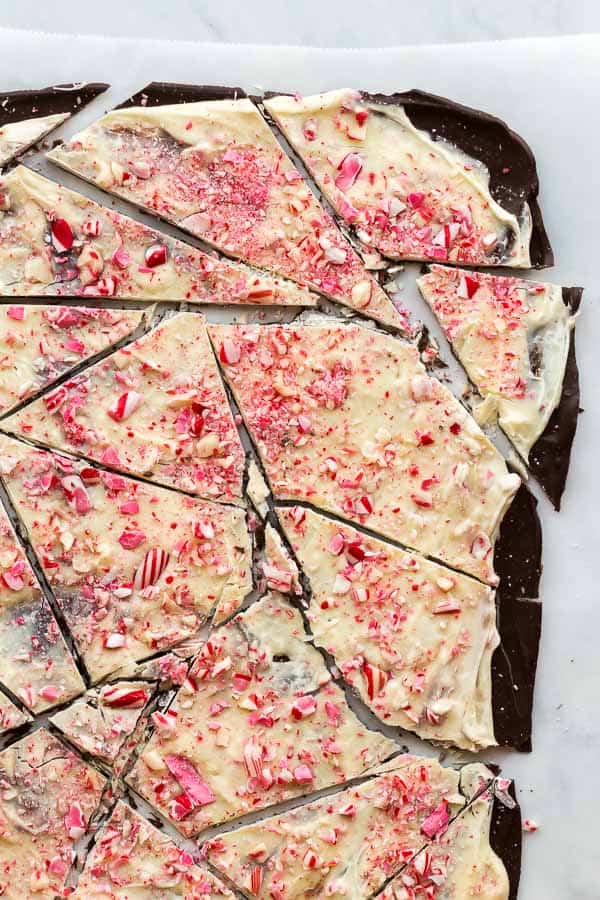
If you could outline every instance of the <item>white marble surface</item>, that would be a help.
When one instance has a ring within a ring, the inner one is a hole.
[[[166,43],[157,41],[56,38],[0,31],[0,83],[7,88],[74,79],[110,79],[114,88],[62,129],[66,136],[152,78],[207,83],[259,84],[308,92],[350,84],[373,90],[391,91],[414,86],[444,94],[502,116],[531,143],[538,160],[542,188],[541,201],[558,264],[547,276],[563,284],[583,284],[587,289],[577,338],[585,409],[575,442],[572,470],[561,513],[554,513],[545,498],[539,498],[545,543],[543,583],[544,623],[534,716],[534,751],[530,756],[501,752],[487,754],[516,779],[525,815],[540,821],[539,833],[525,837],[521,900],[596,900],[600,895],[598,863],[600,788],[600,718],[598,702],[600,695],[600,607],[596,569],[600,546],[597,522],[600,503],[598,448],[600,441],[600,378],[597,358],[600,336],[597,218],[600,202],[597,149],[600,143],[600,37],[381,50],[331,51]],[[422,316],[425,309],[416,296],[412,274],[406,273],[406,294]],[[100,199],[104,196],[50,168],[49,173]],[[435,750],[414,740],[410,745],[426,754]]]
[[[38,0],[22,0],[13,4],[3,3],[1,21],[3,27],[34,28],[50,32],[115,35],[203,41],[302,45],[320,47],[367,47],[491,40],[508,38],[600,32],[600,4],[595,0],[503,0],[496,3],[485,0],[421,0],[417,3],[395,0],[258,0],[252,2],[197,0],[104,0],[100,3],[83,0],[62,0],[58,3],[43,3]]]

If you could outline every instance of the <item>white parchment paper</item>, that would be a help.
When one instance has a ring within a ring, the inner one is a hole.
[[[600,559],[600,314],[600,36],[380,50],[334,50],[183,43],[106,38],[61,36],[0,30],[0,90],[38,87],[52,83],[86,80],[111,81],[112,87],[58,133],[66,137],[152,79],[312,92],[347,86],[387,92],[419,87],[498,114],[529,141],[537,157],[541,183],[541,204],[558,265],[545,276],[563,284],[582,284],[586,289],[577,336],[584,413],[580,418],[563,510],[557,515],[537,489],[544,532],[543,633],[535,703],[534,751],[531,755],[497,752],[485,757],[502,763],[506,774],[516,778],[524,815],[539,821],[539,832],[525,837],[521,900],[591,900],[600,896],[599,846],[600,836],[600,587],[593,568]],[[53,175],[99,200],[103,195],[55,170]],[[424,305],[418,305],[411,282],[406,285],[407,302],[427,320]]]

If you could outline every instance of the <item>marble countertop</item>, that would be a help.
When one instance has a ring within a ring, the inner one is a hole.
[[[218,4],[205,0],[128,0],[103,0],[102,4],[82,3],[78,0],[63,0],[59,3],[42,4],[37,0],[21,0],[18,4],[4,5],[1,25],[8,28],[37,29],[50,32],[117,35],[138,38],[154,38],[237,43],[284,44],[324,47],[369,47],[437,43],[446,43],[600,32],[600,5],[592,0],[506,0],[490,15],[490,5],[476,0],[422,0],[414,5],[392,0],[370,0],[369,4],[346,0],[303,0],[293,3],[276,0],[254,0],[251,4],[226,0]]]

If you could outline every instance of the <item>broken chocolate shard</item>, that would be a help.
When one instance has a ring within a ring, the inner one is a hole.
[[[246,97],[246,93],[241,87],[211,86],[203,86],[162,82],[151,82],[115,108],[122,108],[143,106],[148,107],[217,100],[234,100]]]
[[[516,798],[514,783],[511,783],[507,792],[514,802],[514,806],[510,807],[495,796],[493,803],[492,818],[490,828],[490,845],[504,865],[509,879],[510,889],[508,900],[517,900],[521,871],[522,843],[521,811]]]
[[[576,358],[575,339],[575,331],[573,327],[570,337],[569,350],[560,400],[543,433],[531,448],[529,459],[529,468],[541,485],[556,509],[559,510],[569,467],[572,444],[574,439],[580,408],[580,399],[579,376]],[[578,311],[582,299],[583,289],[578,287],[564,287],[562,291],[563,301],[573,314]]]
[[[525,484],[521,484],[502,520],[494,552],[494,566],[501,583],[497,592],[504,597],[537,599],[539,591],[539,583],[542,571],[542,531],[537,509],[537,500]]]
[[[501,119],[487,113],[423,91],[411,90],[390,95],[361,92],[363,99],[375,103],[401,105],[415,128],[428,132],[433,140],[442,140],[453,145],[469,156],[482,162],[486,167],[490,175],[489,187],[492,197],[505,209],[519,217],[524,203],[528,204],[532,220],[532,231],[530,243],[530,255],[533,268],[544,268],[554,265],[554,255],[547,235],[538,201],[539,183],[534,155],[528,144]]]
[[[42,89],[17,91],[0,94],[0,128],[10,123],[18,122],[28,119],[60,114],[74,114],[83,107],[108,89],[109,85],[105,83],[87,83],[83,82],[50,86]]]
[[[495,550],[495,567],[500,580],[496,596],[500,642],[492,657],[492,699],[495,737],[499,745],[513,747],[522,752],[530,752],[532,748],[532,716],[534,689],[541,630],[542,608],[537,598],[542,567],[541,562],[542,539],[536,499],[524,484],[519,489],[502,522]]]

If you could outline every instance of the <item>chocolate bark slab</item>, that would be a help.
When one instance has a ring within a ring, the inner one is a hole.
[[[529,467],[546,492],[556,509],[559,510],[569,467],[572,444],[577,426],[578,416],[580,412],[580,388],[575,343],[575,329],[571,330],[569,351],[560,401],[553,413],[544,432],[532,447],[529,460]],[[578,311],[582,299],[583,289],[579,287],[563,287],[563,301],[573,314]]]
[[[426,267],[417,282],[421,294],[436,316],[455,356],[466,372],[483,402],[476,404],[474,415],[480,424],[497,423],[558,510],[568,473],[571,450],[580,410],[579,378],[575,350],[575,316],[581,304],[583,287],[565,287],[526,279],[435,265]]]
[[[525,202],[529,205],[532,218],[532,232],[530,244],[531,263],[536,269],[554,265],[554,254],[547,235],[538,201],[539,183],[535,158],[529,145],[502,120],[483,111],[460,104],[443,97],[418,90],[410,90],[389,95],[361,92],[364,100],[380,104],[401,105],[415,127],[428,132],[433,140],[442,140],[455,146],[469,156],[481,161],[487,167],[490,177],[489,187],[493,198],[503,207],[518,216]]]
[[[14,91],[0,94],[0,128],[7,124],[21,121],[27,119],[59,114],[74,114],[109,88],[109,83],[89,83],[83,82],[79,83],[55,85],[35,90]]]
[[[500,745],[513,747],[523,752],[531,752],[533,698],[541,627],[542,607],[537,597],[542,568],[541,561],[542,542],[540,521],[536,510],[537,502],[526,486],[522,483],[503,519],[495,547],[495,565],[500,581],[496,594],[500,643],[492,659],[492,697],[495,736]]]

